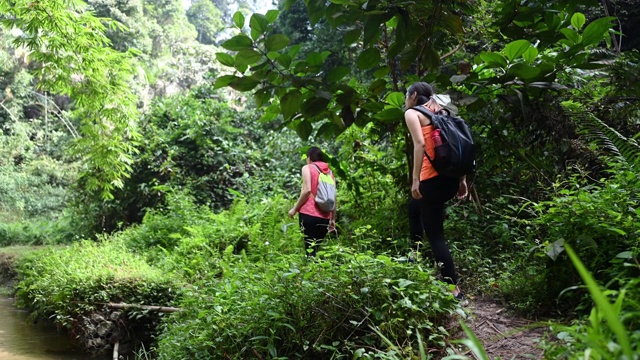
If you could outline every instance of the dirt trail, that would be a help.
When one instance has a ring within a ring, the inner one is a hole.
[[[503,360],[514,359],[543,359],[543,351],[537,345],[549,328],[540,325],[534,321],[529,320],[516,316],[505,307],[494,301],[486,299],[475,299],[470,302],[468,309],[469,317],[466,322],[471,329],[482,343],[490,359],[499,358]],[[474,358],[469,350],[465,355]],[[461,333],[461,337],[466,336]]]

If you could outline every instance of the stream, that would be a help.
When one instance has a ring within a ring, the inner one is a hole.
[[[35,324],[29,320],[27,312],[16,308],[13,304],[13,299],[0,294],[0,360],[97,360],[85,354],[74,352],[73,348],[66,333],[58,332],[54,326],[42,320]]]

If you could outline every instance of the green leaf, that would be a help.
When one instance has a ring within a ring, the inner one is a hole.
[[[326,106],[329,104],[330,100],[323,97],[313,96],[305,101],[302,106],[302,114],[307,118],[315,116],[326,110]]]
[[[571,24],[574,29],[577,30],[581,29],[584,25],[586,21],[586,19],[585,15],[579,12],[575,12],[577,13],[574,13],[571,19]]]
[[[261,89],[257,91],[254,93],[254,97],[256,104],[256,105],[259,109],[261,107],[268,102],[271,98],[271,94],[270,90],[265,88],[266,89]]]
[[[276,60],[280,65],[287,69],[290,67],[292,60],[292,58],[287,54],[281,54]]]
[[[536,78],[541,73],[541,69],[523,63],[519,63],[512,66],[508,69],[507,73],[515,76],[523,80],[530,80]]]
[[[261,14],[255,13],[251,16],[250,21],[250,28],[260,34],[264,34],[267,30],[269,22],[265,16]]]
[[[404,112],[399,108],[387,108],[375,114],[374,117],[375,118],[379,120],[387,122],[400,121],[404,118]]]
[[[331,69],[327,77],[327,81],[331,83],[336,82],[344,78],[350,72],[350,68],[349,68],[345,66],[338,66],[338,67]]]
[[[291,119],[295,114],[299,112],[302,102],[302,94],[296,88],[283,96],[280,101],[280,105],[283,116],[286,120]]]
[[[381,59],[379,50],[373,47],[367,49],[360,54],[357,61],[357,65],[360,70],[366,70],[371,68],[379,64]]]
[[[298,135],[301,139],[306,141],[309,137],[310,136],[313,129],[312,124],[307,121],[302,121],[295,126],[295,130]]]
[[[465,324],[463,320],[460,320],[460,324],[468,338],[463,340],[454,340],[454,342],[463,344],[469,348],[472,352],[475,358],[481,360],[488,360],[490,359],[483,346],[481,342],[470,328]]]
[[[531,47],[531,43],[527,40],[516,40],[506,45],[503,52],[510,61],[512,61],[521,55],[530,47]]]
[[[568,244],[565,244],[565,248],[574,266],[580,275],[586,285],[600,315],[606,319],[606,326],[617,336],[617,341],[622,348],[623,352],[628,359],[632,359],[634,352],[625,327],[620,319],[620,312],[615,312],[612,305],[603,293],[595,280],[574,251]]]
[[[604,36],[608,35],[608,31],[612,25],[612,21],[615,20],[615,17],[605,17],[596,20],[592,22],[585,28],[582,36],[582,40],[581,44],[585,47],[599,42],[603,40]]]
[[[501,54],[493,52],[482,52],[479,56],[483,62],[484,61],[490,67],[499,67],[506,68],[507,66],[507,60]]]
[[[388,66],[384,66],[382,67],[381,67],[374,72],[374,78],[378,79],[385,78],[389,76],[390,69]]]
[[[265,46],[268,51],[277,51],[283,49],[289,44],[290,40],[288,37],[282,34],[275,34],[270,36],[269,36],[265,42]]]
[[[241,29],[244,27],[245,17],[240,11],[234,12],[233,19],[235,26]]]
[[[252,49],[243,49],[238,52],[235,57],[235,62],[237,66],[241,66],[252,65],[258,62],[262,58],[262,54]]]
[[[235,63],[234,58],[230,54],[224,53],[218,52],[220,53],[216,53],[216,58],[221,64],[229,67],[233,67]]]
[[[580,42],[581,40],[580,35],[573,29],[567,28],[563,28],[559,30],[566,38],[569,42],[567,44],[568,46],[572,46]]]
[[[387,80],[385,79],[378,79],[374,81],[373,81],[369,87],[369,92],[375,95],[378,95],[382,93],[385,89],[387,84]]]
[[[214,89],[216,89],[228,86],[230,82],[236,79],[238,79],[238,77],[234,75],[225,75],[223,76],[217,77],[214,85]]]
[[[365,47],[374,42],[374,40],[380,36],[381,30],[382,16],[378,15],[373,15],[369,16],[365,22],[364,34],[363,43]]]
[[[222,45],[222,47],[228,50],[233,51],[237,51],[253,47],[253,41],[247,36],[243,34],[239,34],[226,41]]]
[[[321,66],[326,58],[330,53],[329,51],[325,51],[321,53],[315,52],[317,51],[312,51],[306,58],[307,63],[311,66]]]
[[[273,24],[279,15],[279,11],[278,10],[270,9],[272,10],[268,10],[265,16],[265,17],[270,25],[272,22]]]
[[[353,44],[359,40],[361,33],[361,29],[357,28],[346,32],[344,36],[344,41],[345,45],[349,45]]]
[[[405,102],[405,95],[401,92],[393,92],[388,94],[386,98],[386,102],[391,105],[393,105],[399,108],[402,108]]]
[[[259,86],[259,81],[252,77],[239,77],[239,78],[232,80],[229,84],[229,86],[236,90],[241,92],[253,90],[258,84]]]
[[[522,56],[525,60],[525,61],[530,63],[531,62],[534,60],[535,60],[539,53],[537,49],[535,47],[531,46],[522,54]]]

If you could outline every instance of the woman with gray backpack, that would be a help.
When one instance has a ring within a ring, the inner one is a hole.
[[[288,215],[292,218],[297,212],[299,216],[299,223],[304,236],[305,255],[313,257],[317,254],[319,243],[324,239],[328,232],[335,230],[336,207],[336,183],[334,175],[325,161],[323,152],[317,147],[311,147],[307,152],[306,164],[302,168],[301,173],[303,182],[301,192],[295,205],[289,210]]]

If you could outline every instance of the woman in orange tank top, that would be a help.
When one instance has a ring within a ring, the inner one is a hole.
[[[437,263],[442,264],[441,273],[444,280],[452,285],[454,297],[464,304],[468,301],[457,285],[458,279],[451,254],[444,236],[444,217],[446,203],[457,194],[459,198],[466,196],[467,186],[465,176],[459,179],[440,176],[425,155],[425,150],[432,158],[434,154],[434,145],[430,135],[434,129],[430,118],[411,108],[418,106],[422,106],[435,113],[441,111],[442,107],[433,99],[434,91],[431,85],[423,82],[418,82],[410,86],[407,92],[405,102],[406,107],[405,120],[413,141],[413,161],[411,193],[413,198],[419,200],[421,222],[430,244]]]

